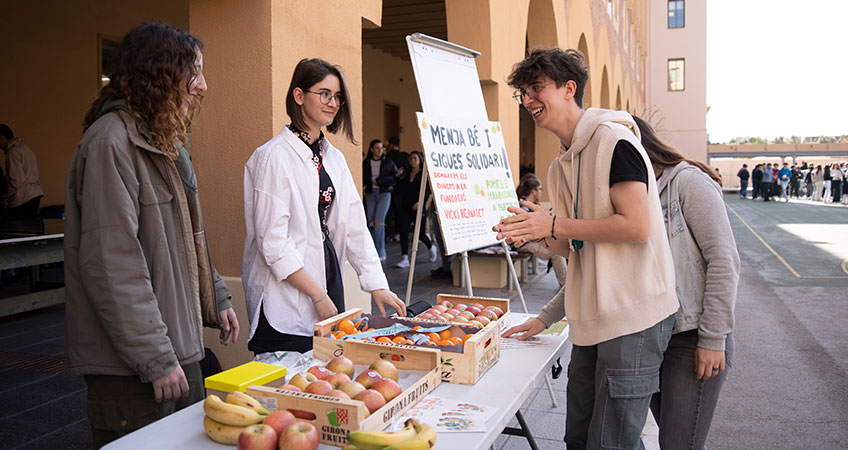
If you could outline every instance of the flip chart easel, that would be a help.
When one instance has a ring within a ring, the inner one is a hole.
[[[453,153],[477,170],[492,173],[505,169],[513,204],[518,205],[511,179],[500,124],[489,122],[475,61],[480,53],[453,43],[415,32],[406,38],[420,99],[424,113],[418,115],[418,127],[425,150],[425,157],[429,157],[428,147],[432,149],[436,140],[444,147],[472,149]],[[477,219],[475,208],[464,208],[466,215],[474,219],[471,225],[479,227],[476,233],[460,227],[451,227],[444,222],[449,219],[443,203],[436,200],[440,186],[434,185],[433,172],[429,159],[422,170],[422,180],[417,203],[423,206],[426,187],[430,184],[439,218],[439,230],[444,238],[447,255],[460,253],[468,296],[473,294],[467,251],[499,243],[503,248],[510,276],[513,280],[524,312],[528,312],[517,272],[514,267],[509,248],[504,240],[497,241],[489,221]],[[455,159],[450,158],[441,165],[443,174],[456,176],[444,184],[467,182],[463,187],[466,198],[456,202],[467,202],[469,196],[480,196],[475,201],[484,203],[482,215],[490,218],[500,205],[484,201],[485,195],[479,195],[479,185],[455,175],[466,167],[457,168]],[[416,217],[405,301],[409,306],[417,253],[421,217],[420,210]],[[503,186],[483,183],[482,187],[489,193],[503,194]],[[544,377],[554,408],[557,404],[549,379]],[[487,143],[483,145],[480,133],[494,124],[491,136],[486,132]],[[433,132],[432,125],[447,129],[447,138]],[[493,146],[490,139],[498,137],[500,141]],[[463,133],[468,134],[463,144],[459,143]],[[468,239],[467,246],[457,241],[464,238]],[[463,208],[455,209],[461,217]],[[473,192],[467,189],[470,185],[475,188]],[[462,233],[459,237],[448,233]],[[480,233],[488,233],[488,240]],[[427,131],[432,142],[427,142]],[[445,126],[444,121],[454,126]],[[480,145],[471,145],[471,140]]]

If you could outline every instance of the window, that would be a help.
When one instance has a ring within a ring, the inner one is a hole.
[[[685,25],[684,0],[668,0],[668,28],[683,28]]]
[[[685,68],[685,59],[668,59],[668,91],[683,91],[685,87],[684,81],[685,73],[684,66]]]

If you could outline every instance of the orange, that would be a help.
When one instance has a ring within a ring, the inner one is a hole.
[[[449,340],[454,343],[454,345],[462,344],[463,343],[463,339],[459,337],[451,337]]]
[[[353,334],[357,332],[356,328],[353,323],[353,322],[348,319],[344,319],[338,323],[337,328],[338,330],[342,331],[346,334]]]
[[[438,334],[441,340],[445,340],[451,338],[452,336],[450,329],[446,329],[444,330],[439,332]]]
[[[436,346],[437,344],[432,341],[425,341],[423,344],[423,345],[428,346]]]
[[[398,335],[392,339],[392,342],[396,344],[400,344],[404,341],[406,340],[404,336],[400,335]]]
[[[345,336],[347,335],[347,333],[343,331],[340,330],[335,333],[335,337],[338,339],[340,339]]]
[[[377,342],[384,343],[392,343],[391,339],[385,336],[381,336],[377,338]]]
[[[463,344],[474,335],[470,333],[468,334],[467,334],[462,338],[462,342]]]
[[[440,336],[436,333],[432,332],[428,332],[430,333],[427,333],[427,336],[431,341],[436,342],[440,340]]]
[[[405,345],[414,345],[414,343],[413,341],[409,339],[405,339],[402,343]]]

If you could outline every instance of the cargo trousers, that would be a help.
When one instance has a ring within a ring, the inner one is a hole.
[[[641,436],[653,394],[659,391],[660,367],[673,330],[676,314],[672,315],[645,330],[589,346],[573,345],[568,371],[565,442],[568,450],[601,449],[644,449]]]
[[[92,435],[92,447],[98,449],[109,443],[153,422],[204,399],[205,393],[200,363],[196,362],[182,366],[189,388],[189,394],[187,398],[172,402],[156,403],[152,383],[142,383],[137,376],[86,375],[85,380],[88,387],[88,404],[87,409]]]

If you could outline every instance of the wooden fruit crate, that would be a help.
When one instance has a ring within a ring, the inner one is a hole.
[[[410,385],[406,386],[402,393],[371,414],[361,401],[345,400],[333,397],[284,390],[263,386],[251,386],[247,388],[247,394],[252,396],[270,410],[280,410],[287,409],[310,413],[316,417],[311,421],[319,431],[321,443],[341,447],[348,444],[348,436],[351,431],[362,429],[369,430],[382,430],[391,424],[393,419],[412,407],[416,402],[434,390],[440,382],[440,351],[435,349],[407,346],[390,346],[369,344],[358,340],[349,340],[343,341],[333,340],[332,347],[324,346],[324,350],[319,351],[317,341],[313,355],[316,359],[327,361],[335,354],[337,349],[357,365],[368,365],[379,359],[389,359],[400,371],[409,370],[420,371],[424,374]]]
[[[466,324],[448,324],[441,322],[410,318],[393,318],[392,321],[409,324],[420,324],[428,326],[451,325],[449,329],[454,336],[464,337],[467,333],[475,333],[461,346],[443,346],[433,347],[390,344],[367,342],[367,345],[382,346],[392,348],[435,348],[441,350],[440,360],[441,366],[441,380],[458,384],[474,385],[485,373],[488,369],[498,361],[500,353],[500,321],[507,316],[506,311],[503,317],[478,330]],[[335,327],[337,323],[344,319],[354,320],[360,318],[363,314],[361,309],[355,308],[314,325],[313,351],[316,358],[327,359],[344,353],[343,343],[360,340],[354,339],[339,340],[323,337]],[[477,302],[478,297],[461,297],[466,300],[472,298]]]
[[[499,307],[504,313],[497,321],[501,332],[505,331],[510,326],[510,311],[509,309],[510,303],[509,299],[493,298],[488,297],[468,296],[449,294],[437,294],[437,305],[439,301],[446,300],[455,304],[460,303],[470,304],[475,303],[481,303],[484,307],[493,306]]]

